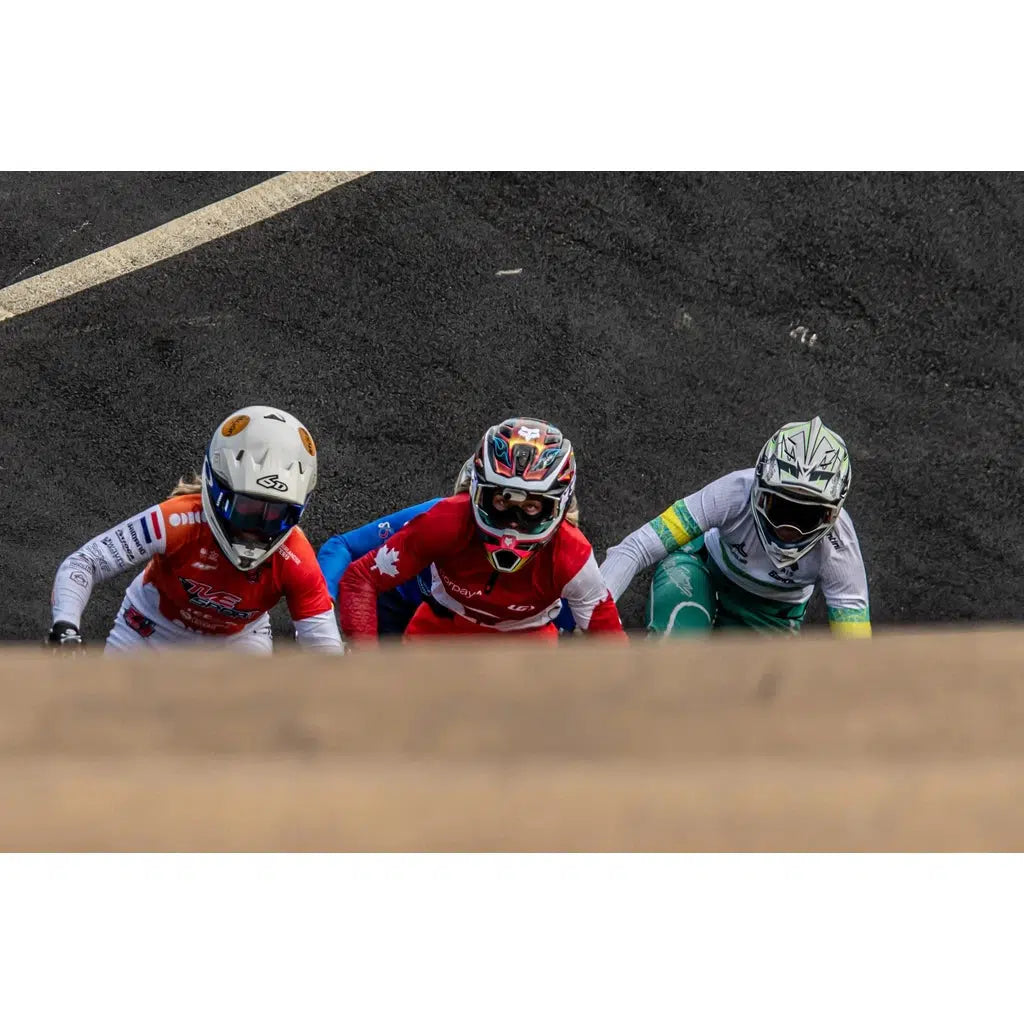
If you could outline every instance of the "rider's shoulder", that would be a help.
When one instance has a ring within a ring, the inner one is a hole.
[[[454,537],[475,531],[470,495],[466,492],[438,499],[432,506],[410,520],[403,530],[414,529],[428,530],[432,536]]]
[[[311,576],[322,576],[314,548],[301,527],[295,526],[289,533],[285,540],[272,555],[271,563],[276,579],[283,581],[305,579]]]
[[[197,521],[204,521],[201,513],[203,505],[201,494],[196,493],[171,496],[158,504],[166,519],[175,514],[191,519],[193,524]]]
[[[830,550],[839,553],[857,546],[858,542],[852,518],[845,508],[840,510],[835,528],[826,535],[822,542],[823,547],[826,551]]]
[[[754,481],[754,468],[749,468],[731,471],[712,480],[703,487],[700,492],[705,499],[713,498],[720,502],[742,506],[749,500],[749,493]]]

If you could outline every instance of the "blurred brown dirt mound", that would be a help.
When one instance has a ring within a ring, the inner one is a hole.
[[[551,652],[513,645],[393,650],[336,661],[289,654],[265,660],[186,655],[158,660],[49,657],[13,650],[0,657],[0,849],[17,850],[1012,850],[1024,849],[1024,631],[895,634],[867,643],[838,643],[823,637],[797,641],[710,641],[681,645],[638,643],[618,649],[578,640]]]

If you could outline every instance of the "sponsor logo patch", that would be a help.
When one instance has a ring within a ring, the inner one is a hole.
[[[483,596],[483,591],[479,588],[474,590],[466,587],[458,583],[446,575],[441,573],[441,578],[446,588],[451,592],[457,594],[462,597],[471,598]]]
[[[216,591],[208,584],[179,576],[179,581],[188,595],[190,604],[201,608],[214,610],[219,614],[226,617],[244,620],[251,620],[261,613],[257,610],[247,610],[237,608],[238,603],[242,600],[241,596],[225,591]]]
[[[205,517],[201,511],[191,511],[187,513],[171,513],[168,519],[169,526],[175,527],[198,524],[205,521]]]
[[[116,547],[109,537],[104,537],[102,541],[103,546],[106,547],[111,554],[117,567],[122,569],[126,568],[126,564],[124,560],[117,551]]]
[[[123,529],[117,528],[115,531],[115,535],[120,543],[125,554],[130,562],[134,563],[136,559]]]
[[[138,551],[141,555],[145,555],[146,551],[136,531],[133,522],[128,522],[127,527],[128,531]]]
[[[745,547],[745,542],[740,543],[727,545],[739,561],[746,562],[748,557]]]
[[[227,420],[223,425],[221,429],[222,436],[229,437],[235,436],[240,433],[246,428],[250,421],[250,417],[246,415],[236,415]]]
[[[124,618],[127,625],[141,636],[145,638],[152,636],[155,630],[155,623],[146,617],[137,609],[133,606],[129,606],[124,613]]]
[[[311,457],[315,457],[316,453],[316,448],[312,438],[308,431],[304,427],[299,427],[298,432],[303,445],[307,452]]]
[[[288,490],[287,483],[279,479],[276,474],[271,474],[257,479],[257,485],[280,492],[284,492]]]

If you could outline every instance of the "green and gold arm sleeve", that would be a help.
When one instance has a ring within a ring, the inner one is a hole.
[[[688,509],[684,500],[680,499],[648,524],[665,546],[667,552],[671,552],[702,535],[703,531]]]
[[[846,638],[870,638],[872,634],[869,609],[865,607],[861,608],[839,608],[828,606],[827,611],[831,632],[836,636]]]

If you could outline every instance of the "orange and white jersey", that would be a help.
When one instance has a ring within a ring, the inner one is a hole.
[[[307,647],[342,650],[330,596],[310,543],[298,526],[264,564],[249,572],[237,569],[222,553],[204,517],[200,494],[173,497],[99,535],[67,558],[59,568],[52,593],[53,619],[78,625],[94,583],[133,568],[143,570],[129,585],[127,598],[149,630],[167,635],[229,637],[264,624],[265,615],[284,597],[300,643]]]

